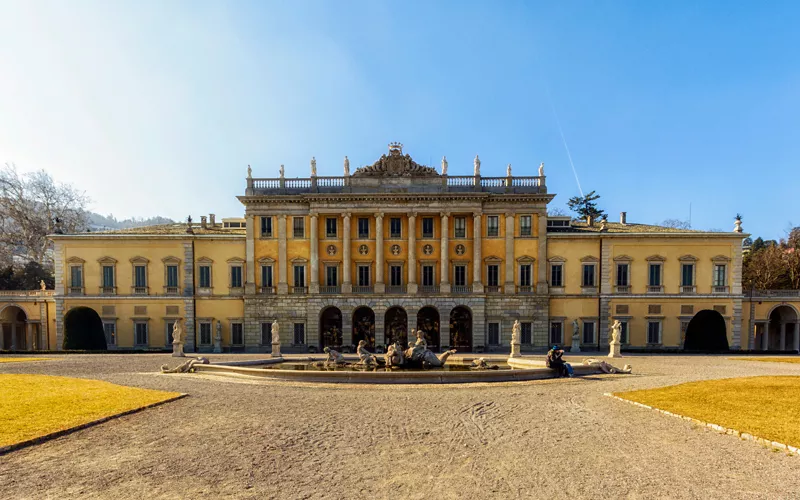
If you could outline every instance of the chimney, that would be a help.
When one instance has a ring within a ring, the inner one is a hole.
[[[216,227],[215,226],[215,214],[211,213],[213,214],[209,214],[210,226],[212,228]]]
[[[202,229],[206,229],[207,227],[207,217],[205,216],[201,216],[201,227]]]
[[[595,226],[594,225],[594,216],[590,215],[587,215],[587,225],[591,227]]]
[[[620,224],[622,225],[626,225],[626,218],[627,212],[623,212],[620,212]]]

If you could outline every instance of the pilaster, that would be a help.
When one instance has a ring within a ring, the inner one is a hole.
[[[481,253],[482,253],[482,241],[481,222],[482,212],[478,211],[473,213],[473,293],[483,293]]]
[[[742,348],[742,313],[743,301],[741,296],[737,296],[733,301],[732,333],[731,349],[738,350]]]
[[[255,261],[254,256],[255,252],[254,248],[255,222],[255,216],[249,214],[246,219],[246,269],[245,292],[247,294],[256,294],[255,271]],[[250,177],[247,182],[253,182]]]
[[[548,294],[547,273],[547,215],[544,209],[538,214],[537,221],[538,248],[537,271],[537,294],[544,295]]]
[[[440,270],[440,293],[450,293],[451,289],[449,279],[449,213],[443,212],[440,214],[441,218],[441,236],[440,240],[441,244],[440,255],[441,255],[440,260],[441,265]]]
[[[286,230],[287,220],[287,215],[280,215],[278,219],[278,268],[279,280],[277,288],[277,293],[280,295],[284,295],[288,294],[287,268],[288,264],[287,259],[287,237]]]
[[[345,213],[343,216],[343,265],[342,293],[348,294],[352,292],[352,284],[351,279],[352,275],[351,270],[351,213]]]
[[[376,277],[374,287],[374,293],[385,293],[384,270],[384,232],[383,223],[384,213],[375,213],[376,223],[376,259],[375,270]],[[377,342],[377,332],[376,334],[376,344]]]
[[[312,213],[310,216],[310,230],[311,234],[310,243],[310,285],[309,292],[312,294],[319,294],[319,259],[318,255],[319,245],[318,222],[318,214]]]
[[[409,225],[408,230],[408,274],[407,293],[410,295],[414,295],[417,293],[418,289],[416,281],[416,273],[417,269],[416,262],[416,213],[411,213],[408,220]]]
[[[514,214],[510,212],[505,214],[505,272],[504,293],[511,295],[515,293],[515,277],[514,240]]]

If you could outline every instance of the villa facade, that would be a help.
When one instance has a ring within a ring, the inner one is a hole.
[[[611,322],[621,321],[626,348],[681,348],[693,318],[712,315],[718,323],[698,322],[696,328],[723,323],[731,348],[799,349],[800,336],[800,299],[790,291],[782,294],[744,294],[741,285],[743,233],[739,223],[732,232],[704,232],[628,223],[623,212],[618,223],[547,216],[547,205],[555,195],[548,192],[542,165],[535,176],[513,176],[482,178],[477,156],[472,175],[449,176],[444,158],[441,171],[415,163],[395,142],[379,160],[350,174],[347,158],[343,177],[318,177],[313,159],[309,178],[276,178],[253,178],[249,170],[242,201],[244,218],[216,220],[213,215],[200,221],[107,232],[53,235],[56,259],[56,290],[0,296],[1,347],[60,349],[74,308],[90,308],[101,318],[110,348],[168,349],[173,322],[184,318],[188,351],[269,352],[271,322],[279,321],[284,352],[320,351],[324,346],[349,346],[363,339],[374,347],[407,340],[412,327],[423,331],[433,349],[455,348],[461,351],[507,352],[514,320],[521,321],[523,350],[544,350],[549,344],[580,345],[584,351],[607,347]]]

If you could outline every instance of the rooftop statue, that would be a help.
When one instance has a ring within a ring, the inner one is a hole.
[[[344,175],[345,177],[350,176],[350,164],[349,160],[347,156],[345,156],[344,161]]]
[[[280,165],[279,174],[282,179],[285,175],[284,168],[284,164]]]
[[[541,177],[545,175],[544,172],[544,162],[542,162],[539,167],[538,174]]]
[[[507,167],[506,177],[511,177],[512,175],[512,168],[510,162]]]
[[[313,177],[317,176],[316,162],[315,157],[312,157],[310,164],[311,166],[311,176]]]
[[[448,163],[446,159],[446,156],[443,156],[441,164],[441,175],[447,175]]]
[[[474,176],[480,176],[480,170],[481,162],[478,155],[477,154],[474,160]]]

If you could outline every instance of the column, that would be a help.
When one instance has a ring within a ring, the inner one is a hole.
[[[440,281],[440,293],[450,293],[451,289],[449,281],[449,214],[445,212],[440,213],[441,219],[441,247],[440,252],[441,256]]]
[[[784,322],[780,322],[780,345],[779,350],[784,352],[786,344],[786,339],[787,327],[788,323]]]
[[[795,325],[794,331],[793,346],[793,350],[798,351],[800,351],[800,321],[798,321]]]
[[[35,350],[34,342],[33,325],[32,323],[26,323],[26,329],[25,350]]]
[[[0,323],[0,350],[4,350],[8,348],[4,345],[5,329],[5,325],[4,323]]]
[[[383,223],[384,213],[376,213],[376,259],[375,272],[376,274],[374,292],[377,293],[385,293],[384,272],[384,234]],[[376,344],[377,342],[377,332],[376,334]]]
[[[310,229],[311,233],[310,244],[310,287],[309,292],[313,294],[319,294],[319,260],[318,253],[319,245],[318,222],[318,214],[312,213],[310,217]]]
[[[351,216],[350,212],[343,214],[343,264],[342,293],[352,293],[351,272],[351,232],[350,228]]]
[[[277,288],[277,294],[288,294],[287,267],[287,236],[286,231],[287,219],[287,215],[280,215],[278,219],[278,270],[279,280]]]
[[[481,250],[482,243],[481,220],[482,212],[475,212],[473,215],[473,222],[474,226],[473,231],[473,293],[483,293],[482,273]]]
[[[515,294],[515,274],[514,243],[514,213],[505,213],[505,220],[505,273],[504,294]]]
[[[16,331],[17,323],[12,321],[11,325],[11,329],[10,350],[14,351],[17,349],[16,342]],[[16,318],[13,320],[16,321]]]
[[[251,215],[248,215],[246,221],[246,266],[245,293],[249,295],[256,294],[255,268],[254,251],[254,240],[256,220],[255,216]],[[248,178],[248,183],[252,182],[252,178]]]
[[[764,351],[768,350],[769,342],[769,327],[770,323],[771,322],[767,321],[764,324],[764,328],[762,334],[762,351]]]
[[[413,213],[409,215],[408,224],[408,273],[407,294],[417,294],[418,288],[416,281],[416,214]]]

